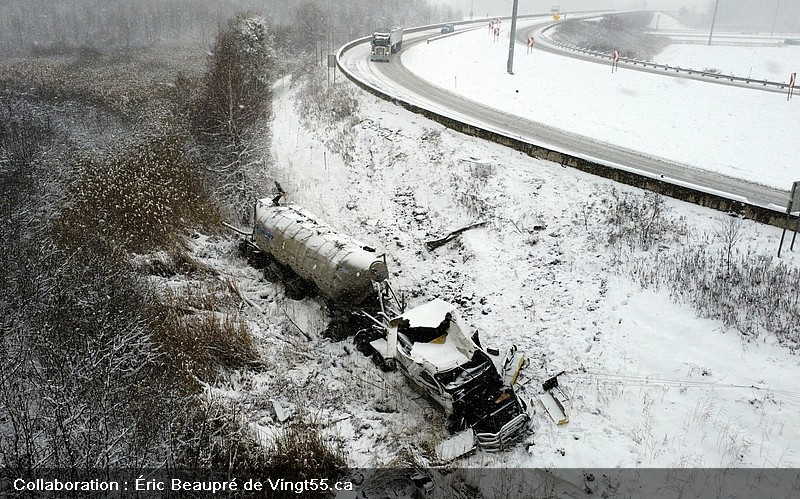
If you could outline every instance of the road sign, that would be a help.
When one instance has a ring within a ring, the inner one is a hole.
[[[780,258],[786,232],[788,228],[790,216],[797,211],[798,215],[795,224],[794,234],[790,246],[790,250],[793,250],[794,245],[798,230],[800,227],[800,181],[795,181],[792,186],[791,192],[786,211],[786,217],[782,235],[779,243],[778,256]]]

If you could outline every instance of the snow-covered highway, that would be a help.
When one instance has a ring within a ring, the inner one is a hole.
[[[578,73],[562,81],[556,64],[574,69],[576,64],[591,67],[585,71],[607,71],[606,67],[539,51],[528,55],[524,44],[516,43],[515,76],[504,72],[508,36],[507,23],[498,43],[488,43],[485,30],[468,30],[459,25],[454,37],[436,37],[438,29],[405,35],[404,50],[388,64],[369,63],[367,41],[341,53],[340,65],[355,77],[393,98],[440,115],[545,148],[680,185],[697,186],[698,190],[719,193],[730,198],[779,209],[785,205],[792,174],[764,175],[765,165],[771,174],[788,164],[783,137],[764,127],[763,123],[779,125],[780,116],[737,116],[742,101],[764,99],[745,89],[735,89],[699,82],[682,82],[659,75],[629,72],[610,84],[606,75],[600,82],[594,74],[589,81]],[[528,73],[533,57],[539,75],[547,71],[551,87],[533,88],[540,82]],[[518,33],[550,23],[550,17],[519,23]],[[542,95],[553,91],[553,86],[564,90],[550,95],[558,110],[543,109]],[[773,105],[790,114],[796,106],[773,94]],[[701,90],[691,102],[676,104],[695,88]],[[612,111],[601,103],[610,99],[619,102]],[[616,119],[622,115],[640,114],[639,120]],[[487,69],[483,72],[471,71],[476,65]],[[739,136],[752,141],[743,145]],[[721,123],[726,117],[735,124]],[[598,105],[581,106],[588,101]],[[749,163],[750,171],[741,167]],[[741,148],[748,154],[742,158]]]

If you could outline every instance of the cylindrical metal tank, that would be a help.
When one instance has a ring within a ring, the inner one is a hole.
[[[256,203],[254,220],[253,241],[261,250],[270,254],[279,262],[288,266],[301,277],[314,283],[325,296],[340,304],[357,305],[374,293],[373,282],[380,282],[388,278],[388,271],[383,259],[379,258],[374,249],[338,232],[328,225],[318,221],[314,216],[295,206],[274,206],[271,199],[262,199]]]

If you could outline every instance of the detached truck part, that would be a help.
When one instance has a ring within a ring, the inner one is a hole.
[[[403,27],[399,26],[389,26],[391,27],[377,29],[374,31],[371,44],[370,61],[383,61],[388,62],[392,54],[397,53],[402,47]]]

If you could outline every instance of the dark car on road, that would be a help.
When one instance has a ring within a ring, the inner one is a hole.
[[[453,24],[446,24],[441,27],[440,33],[445,34],[454,32],[454,28],[455,29]]]

